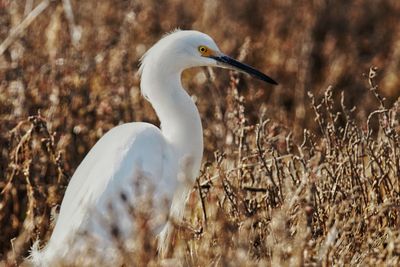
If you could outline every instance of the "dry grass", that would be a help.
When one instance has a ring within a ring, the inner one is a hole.
[[[0,58],[0,256],[4,265],[18,265],[36,239],[47,240],[51,232],[51,215],[55,213],[69,179],[86,153],[107,130],[123,122],[138,121],[158,122],[150,105],[140,95],[137,67],[140,55],[163,34],[177,27],[204,31],[211,35],[225,52],[246,61],[274,77],[281,85],[274,90],[263,84],[225,71],[198,69],[185,72],[183,79],[189,92],[195,96],[203,121],[205,140],[205,163],[190,199],[184,223],[179,223],[170,256],[178,259],[186,266],[230,266],[377,265],[396,266],[400,264],[400,78],[400,4],[396,1],[292,1],[194,1],[189,4],[185,1],[72,1],[72,10],[66,1],[51,1],[31,23],[25,19],[40,1],[0,1],[0,40],[13,39]],[[126,265],[159,265],[154,241],[144,234],[136,237],[141,245],[135,252],[120,250]],[[77,258],[72,264],[81,265],[83,258]]]

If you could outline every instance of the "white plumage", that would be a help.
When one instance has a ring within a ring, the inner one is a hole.
[[[187,194],[199,172],[203,150],[202,126],[198,111],[191,98],[182,87],[180,79],[183,70],[194,66],[217,66],[231,68],[246,72],[270,83],[275,83],[272,79],[252,68],[236,61],[222,54],[215,43],[208,35],[195,31],[175,31],[162,39],[151,48],[142,59],[141,72],[141,91],[151,103],[161,121],[161,130],[155,126],[147,123],[128,123],[115,127],[103,136],[90,151],[75,172],[67,188],[53,233],[47,245],[40,251],[34,249],[31,256],[32,263],[37,266],[50,266],[59,259],[79,255],[79,251],[87,245],[87,240],[80,235],[84,233],[93,238],[96,250],[111,264],[119,262],[115,253],[110,229],[118,229],[118,235],[128,248],[133,245],[129,243],[135,231],[135,222],[127,209],[127,205],[134,207],[145,204],[151,194],[153,215],[162,214],[169,210],[170,216],[177,220],[181,219]],[[156,219],[151,229],[156,233],[160,233],[159,242],[160,251],[164,250],[170,241],[171,224]]]

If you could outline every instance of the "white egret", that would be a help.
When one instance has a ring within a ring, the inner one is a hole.
[[[152,105],[161,122],[161,129],[151,124],[140,122],[128,123],[115,127],[104,135],[89,152],[79,166],[71,179],[64,196],[54,230],[48,244],[40,251],[33,251],[31,261],[38,266],[50,266],[52,262],[70,255],[72,250],[79,251],[79,247],[85,243],[84,238],[79,238],[78,234],[84,232],[94,236],[100,251],[111,246],[109,229],[103,225],[104,219],[117,225],[120,238],[127,239],[134,233],[134,221],[120,202],[127,202],[134,207],[140,201],[136,186],[138,177],[144,178],[145,182],[149,181],[152,185],[154,213],[160,212],[166,199],[170,206],[170,216],[177,220],[181,219],[187,194],[199,172],[203,151],[202,125],[199,113],[191,98],[181,85],[181,72],[188,68],[200,66],[213,66],[233,69],[248,73],[268,83],[277,84],[274,80],[253,68],[222,54],[212,38],[205,34],[197,31],[176,31],[161,39],[143,56],[140,69],[141,75],[141,91]],[[159,245],[161,249],[168,244],[172,225],[166,223],[159,237]],[[179,177],[189,179],[189,184]]]

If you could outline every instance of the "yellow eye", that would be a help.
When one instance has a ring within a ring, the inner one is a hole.
[[[205,46],[200,46],[199,45],[198,50],[201,54],[204,54],[208,52],[208,48]]]

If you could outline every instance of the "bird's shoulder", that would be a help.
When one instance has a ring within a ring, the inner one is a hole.
[[[127,185],[132,184],[132,179],[139,171],[150,178],[163,178],[167,172],[170,177],[171,170],[167,167],[170,153],[170,148],[159,129],[151,124],[145,123],[128,123],[117,126],[106,133],[95,145],[89,152],[76,170],[69,183],[61,207],[61,213],[66,209],[73,209],[65,213],[74,212],[75,207],[72,203],[76,203],[76,205],[85,204],[96,202],[105,196],[109,190],[118,190],[122,187]]]
[[[151,124],[143,122],[133,122],[119,125],[109,130],[96,144],[93,148],[101,146],[107,146],[108,148],[112,147],[117,149],[126,145],[132,144],[139,139],[144,142],[146,138],[147,139],[155,141],[159,144],[160,142],[164,142],[163,136],[159,128]]]
[[[120,179],[135,168],[141,168],[150,169],[156,176],[161,170],[156,167],[160,165],[164,154],[168,152],[168,145],[159,128],[151,124],[145,123],[138,123],[127,123],[114,127],[103,136],[88,153],[77,169],[71,180],[70,187],[74,182],[74,180],[84,180],[96,179],[97,185],[102,183],[98,180]],[[78,182],[82,186],[82,181]]]

